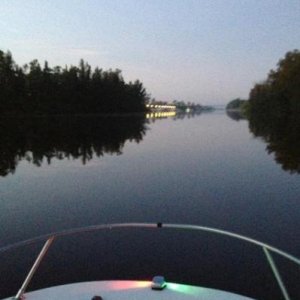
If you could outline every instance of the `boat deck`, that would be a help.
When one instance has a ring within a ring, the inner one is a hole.
[[[212,289],[174,283],[167,283],[166,289],[160,290],[151,290],[151,281],[116,281],[100,281],[77,283],[70,284],[47,288],[39,290],[33,292],[29,292],[24,295],[26,300],[43,300],[47,299],[56,300],[62,300],[66,299],[71,300],[91,300],[95,296],[99,296],[104,300],[164,300],[190,300],[194,299],[209,300],[252,300],[254,299],[223,291]]]

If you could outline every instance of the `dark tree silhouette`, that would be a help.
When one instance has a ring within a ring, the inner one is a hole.
[[[248,104],[248,114],[250,130],[257,136],[262,136],[267,143],[267,151],[274,154],[276,161],[281,164],[283,169],[292,172],[300,173],[300,80],[300,53],[297,49],[286,54],[284,58],[279,61],[276,70],[271,70],[266,81],[255,85],[251,91]]]
[[[123,78],[120,69],[104,71],[98,67],[93,71],[90,65],[81,59],[78,67],[74,66],[67,66],[63,68],[59,66],[51,68],[46,60],[43,67],[36,59],[22,67],[17,66],[14,61],[10,52],[5,53],[0,50],[0,115],[19,114],[40,114],[44,115],[63,114],[117,113],[144,112],[146,109],[145,105],[149,98],[143,85],[140,81],[126,83]]]

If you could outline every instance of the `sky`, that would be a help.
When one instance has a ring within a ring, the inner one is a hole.
[[[77,65],[81,57],[94,67],[98,66],[104,69],[121,69],[125,81],[140,79],[148,91],[156,100],[165,101],[181,100],[204,104],[225,104],[236,97],[247,98],[254,84],[265,79],[272,68],[276,68],[277,61],[288,51],[300,48],[300,0],[77,0],[0,0],[0,50],[5,51],[10,50],[16,63],[22,65],[36,58],[42,63],[47,60],[51,66]]]

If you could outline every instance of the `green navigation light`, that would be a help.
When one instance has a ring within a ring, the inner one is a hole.
[[[168,289],[181,293],[191,295],[200,295],[198,294],[204,290],[201,288],[188,285],[172,283],[168,283]]]

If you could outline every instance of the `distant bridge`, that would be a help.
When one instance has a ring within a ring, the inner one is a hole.
[[[146,107],[152,112],[163,112],[174,111],[176,110],[176,106],[174,105],[169,105],[171,104],[166,105],[154,104],[147,104]]]

